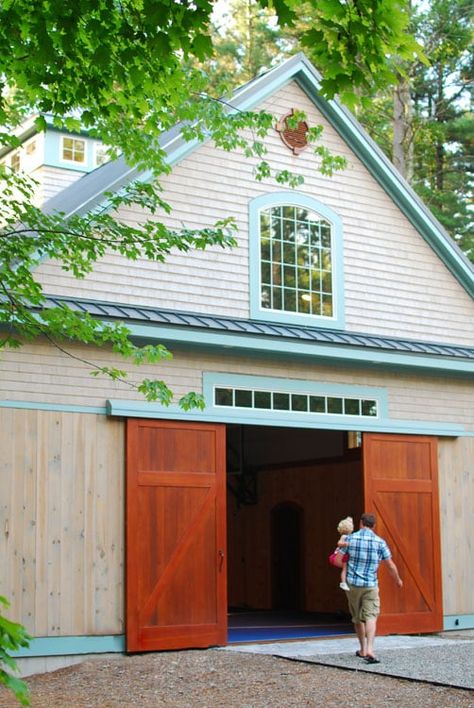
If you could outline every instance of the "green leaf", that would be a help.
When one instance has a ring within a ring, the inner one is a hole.
[[[47,127],[47,123],[45,118],[43,117],[45,116],[40,115],[35,118],[34,123],[37,129],[42,132],[46,131]]]
[[[13,671],[17,671],[16,663],[8,652],[17,650],[23,647],[27,647],[31,638],[23,626],[8,619],[0,613],[0,682],[8,689],[13,692],[18,701],[23,705],[27,706],[30,704],[28,687],[24,682],[13,676],[2,667],[6,667]],[[6,610],[9,606],[9,602],[4,596],[0,596],[0,603]]]
[[[204,34],[200,34],[195,36],[192,43],[192,52],[198,59],[203,60],[212,54],[212,40],[208,35]]]
[[[13,692],[18,701],[24,706],[30,706],[30,698],[28,686],[25,682],[0,669],[0,683],[3,683],[6,688]]]
[[[196,409],[201,410],[205,410],[205,402],[204,398],[202,394],[198,394],[194,392],[189,392],[180,398],[179,403],[180,407],[185,411]]]

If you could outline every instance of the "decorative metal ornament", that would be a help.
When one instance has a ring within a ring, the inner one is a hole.
[[[307,133],[309,129],[309,127],[306,121],[300,121],[296,128],[290,128],[288,124],[288,119],[295,114],[295,109],[291,109],[291,111],[281,118],[275,126],[276,131],[278,132],[283,143],[296,155],[302,152],[308,145]]]

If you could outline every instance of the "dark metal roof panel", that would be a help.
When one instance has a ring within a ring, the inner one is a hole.
[[[193,313],[174,311],[142,306],[117,304],[107,302],[49,296],[46,301],[46,307],[54,307],[63,304],[74,310],[88,313],[94,316],[118,319],[123,321],[164,324],[172,326],[250,334],[257,336],[266,336],[319,342],[325,344],[333,344],[370,349],[380,349],[461,358],[474,359],[474,348],[470,347],[369,335],[361,333],[344,332],[305,326],[291,326],[219,316],[214,316],[202,313]]]

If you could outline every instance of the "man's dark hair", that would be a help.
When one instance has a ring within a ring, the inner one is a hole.
[[[375,515],[368,513],[363,513],[361,517],[361,521],[362,525],[369,528],[373,528],[374,527],[376,523],[376,519]]]

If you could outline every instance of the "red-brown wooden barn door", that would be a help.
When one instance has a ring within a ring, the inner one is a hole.
[[[378,624],[379,634],[431,632],[442,629],[442,602],[437,457],[437,438],[411,435],[372,434],[366,433],[363,438],[364,482],[365,510],[377,515],[377,533],[387,540],[404,583],[403,589],[397,588],[383,563],[379,573],[381,600],[381,614]]]
[[[127,421],[127,430],[126,593],[127,651],[140,651],[200,647],[225,644],[227,639],[227,617],[225,495],[225,426],[221,425],[132,419]]]

